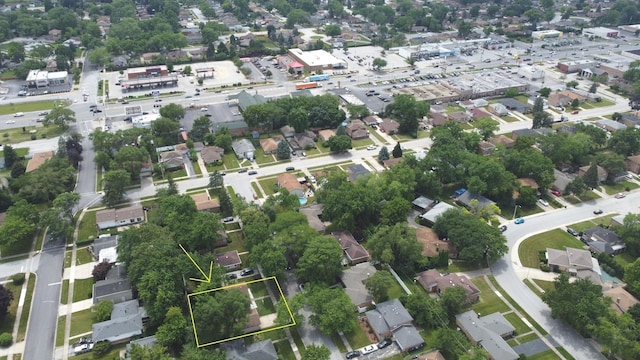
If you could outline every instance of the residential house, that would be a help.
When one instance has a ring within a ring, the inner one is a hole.
[[[361,263],[344,270],[341,274],[341,282],[345,290],[345,292],[355,306],[357,311],[361,313],[365,312],[368,307],[373,304],[373,298],[365,287],[365,283],[368,278],[376,273],[377,271],[375,267],[369,263]]]
[[[440,126],[449,121],[447,114],[434,112],[432,112],[428,114],[429,123],[430,122],[432,126]]]
[[[639,301],[634,296],[624,289],[624,287],[619,286],[603,291],[603,295],[610,297],[613,301],[610,307],[613,310],[619,315],[627,312],[629,308],[639,303]]]
[[[482,98],[477,98],[479,99],[475,99],[471,100],[475,108],[480,108],[485,107],[489,105],[489,102],[486,100]]]
[[[404,325],[412,325],[413,319],[406,309],[398,299],[392,299],[376,305],[376,309],[370,310],[365,313],[368,322],[371,328],[379,340],[392,337],[392,331]]]
[[[392,135],[397,133],[399,129],[399,123],[396,121],[389,118],[384,118],[380,124],[379,125],[379,126],[381,130],[389,135]]]
[[[102,230],[115,227],[130,225],[142,222],[145,220],[145,213],[143,207],[139,205],[117,209],[109,209],[101,210],[96,213],[96,223],[99,230]]]
[[[568,272],[572,275],[581,278],[587,278],[596,284],[601,284],[600,273],[601,271],[597,259],[592,258],[590,251],[574,248],[567,248],[564,250],[560,250],[548,248],[546,250],[546,255],[547,263],[551,270],[555,272],[564,271]]]
[[[477,120],[481,118],[487,117],[492,118],[492,115],[488,112],[482,109],[478,108],[473,108],[468,111],[471,116],[473,120]]]
[[[326,130],[322,130],[318,131],[318,136],[321,141],[327,141],[332,137],[336,135],[336,134],[335,130],[329,129],[324,129]]]
[[[260,141],[260,145],[265,155],[269,155],[274,154],[277,152],[278,144],[281,139],[277,140],[273,138],[269,138],[265,139],[261,139]]]
[[[349,180],[353,182],[358,181],[356,180],[360,178],[366,176],[371,172],[361,164],[355,164],[350,166],[349,165],[348,170]]]
[[[320,233],[324,233],[326,229],[325,223],[321,218],[323,208],[323,204],[315,204],[306,206],[300,208],[299,212],[303,214],[307,217],[308,224],[314,229]]]
[[[596,126],[600,127],[601,128],[610,132],[613,132],[626,129],[627,127],[626,125],[613,120],[607,119],[600,119],[595,122]]]
[[[92,255],[93,259],[97,261],[99,259],[99,255],[103,250],[112,249],[116,249],[118,240],[118,235],[101,235],[96,239],[94,240],[93,245],[89,246],[88,250]]]
[[[398,345],[402,352],[409,352],[423,348],[425,345],[425,341],[417,330],[413,325],[402,325],[392,330],[393,337]]]
[[[26,167],[25,172],[28,173],[37,169],[47,161],[55,156],[55,151],[46,151],[42,152],[34,153],[32,157],[28,162]]]
[[[242,264],[239,254],[237,250],[233,250],[227,252],[216,254],[216,263],[221,266],[228,270],[238,269]]]
[[[232,145],[234,152],[239,159],[244,159],[251,160],[255,158],[255,148],[251,141],[247,139],[240,139],[233,142]]]
[[[205,164],[206,165],[214,164],[222,160],[222,156],[224,155],[224,149],[220,147],[214,146],[207,146],[202,148],[200,152],[200,156]]]
[[[525,114],[531,112],[531,108],[530,106],[519,101],[514,98],[506,98],[500,100],[500,104],[504,106],[509,110],[519,112]]]
[[[572,135],[576,133],[577,131],[576,127],[572,125],[562,125],[556,128],[556,130],[557,133],[564,133],[570,135]]]
[[[364,123],[360,120],[356,119],[351,121],[345,128],[346,134],[354,140],[356,140],[368,138],[369,134]]]
[[[187,155],[190,153],[190,149],[186,143],[182,143],[175,145],[174,150],[179,152],[183,154],[183,155]],[[204,146],[202,142],[193,142],[193,150],[197,152],[201,152],[201,151]]]
[[[428,198],[423,196],[419,196],[419,197],[415,199],[412,203],[413,208],[421,213],[423,213],[429,209],[431,208],[434,203],[434,200]]]
[[[362,119],[363,122],[368,126],[377,125],[382,121],[378,116],[374,115],[369,115]]]
[[[612,216],[609,226],[609,228],[614,228],[612,227],[620,226],[624,225],[624,219],[626,215],[617,215],[613,217]]]
[[[524,136],[528,136],[534,138],[535,138],[541,135],[536,129],[529,129],[525,128],[523,129],[519,129],[512,131],[512,136],[513,140],[517,140],[517,138]]]
[[[597,170],[598,182],[600,183],[606,181],[607,177],[608,177],[608,173],[605,169],[598,165],[595,166],[597,166]],[[590,168],[593,165],[588,165],[586,166],[580,167],[578,172],[578,176],[584,176]]]
[[[186,28],[181,30],[182,35],[186,37],[188,44],[198,44],[202,42],[203,36],[202,38],[202,33],[198,27],[195,27],[191,28]]]
[[[552,185],[552,188],[559,191],[564,194],[566,191],[567,186],[575,179],[570,175],[555,169],[554,170],[554,175],[555,179]]]
[[[434,224],[438,216],[439,216],[446,211],[456,207],[444,202],[438,202],[430,209],[418,217],[423,220],[430,224]]]
[[[612,256],[621,253],[626,249],[626,245],[622,239],[613,231],[596,225],[595,227],[585,230],[580,239],[589,246],[590,251],[596,254],[605,253]]]
[[[492,113],[498,116],[504,116],[508,115],[508,111],[507,107],[499,103],[488,104],[488,110]]]
[[[515,333],[515,329],[511,323],[503,317],[501,313],[495,313],[480,317],[472,309],[464,313],[456,315],[456,324],[460,330],[464,333],[474,346],[480,346],[486,350],[491,360],[514,360],[519,359],[519,355],[513,350],[505,340],[512,337]]]
[[[184,166],[184,156],[182,152],[177,150],[172,151],[168,151],[160,153],[160,157],[159,162],[165,165],[165,169],[170,169],[179,168]]]
[[[358,242],[349,231],[343,231],[341,232],[332,232],[331,235],[338,241],[341,246],[350,265],[353,265],[369,261],[369,254],[365,248],[360,244]]]
[[[441,274],[435,269],[431,269],[426,271],[422,272],[417,275],[417,280],[426,291],[430,293],[434,293],[441,295],[447,288],[454,287],[460,287],[466,291],[466,303],[468,304],[473,303],[478,301],[480,296],[480,290],[464,275],[460,274],[460,275],[453,273]]]
[[[293,141],[298,145],[296,146],[300,149],[308,149],[315,148],[315,140],[314,142],[315,135],[315,133],[313,137],[309,136],[309,134],[305,133],[294,134]]]
[[[495,145],[487,141],[480,141],[478,144],[478,152],[482,155],[486,156],[490,156],[493,152],[495,148]]]
[[[191,194],[190,196],[194,202],[198,211],[216,212],[214,213],[220,212],[220,204],[218,198],[211,198],[208,190],[205,190],[205,192],[195,194]]]
[[[143,323],[143,319],[147,317],[143,308],[139,306],[138,300],[131,300],[123,303],[114,304],[112,311],[110,320],[93,324],[93,341],[96,343],[102,341],[108,341],[114,344],[128,342],[131,338],[142,335]]]
[[[298,181],[298,178],[294,174],[286,172],[281,174],[277,177],[277,181],[278,187],[286,189],[289,193],[295,195],[299,197],[303,197],[306,190],[306,187]]]
[[[550,94],[547,101],[550,106],[559,107],[565,107],[570,105],[576,98],[580,102],[584,102],[587,98],[572,91],[565,90],[563,91],[555,92]]]
[[[457,202],[464,205],[464,206],[469,207],[472,205],[472,201],[477,200],[477,208],[483,208],[490,205],[495,205],[495,202],[481,195],[473,193],[469,191],[466,191],[455,199]]]
[[[460,111],[456,111],[458,112],[452,112],[447,114],[448,119],[454,121],[458,123],[467,123],[471,119],[470,115],[466,112]]]
[[[391,167],[400,163],[405,159],[403,157],[395,158],[392,157],[388,159],[383,161],[383,166],[387,169],[391,168]]]
[[[499,135],[491,138],[488,141],[493,144],[497,146],[502,145],[506,148],[512,148],[515,144],[515,140],[508,137],[504,135]]]
[[[281,134],[286,138],[290,138],[293,137],[296,133],[294,128],[288,125],[284,125],[280,130]]]
[[[244,339],[232,341],[223,343],[221,347],[226,353],[227,359],[234,360],[278,360],[279,358],[271,339],[270,339],[249,344],[248,345],[244,343]]]
[[[457,258],[457,251],[451,242],[439,239],[438,235],[431,228],[421,227],[417,227],[416,230],[416,240],[422,244],[423,248],[421,255],[425,257],[431,258],[436,257],[443,251],[448,251],[449,258]]]
[[[640,155],[635,155],[627,157],[626,162],[626,168],[627,170],[636,174],[640,174]]]
[[[92,293],[93,299],[93,304],[97,304],[101,301],[110,301],[116,304],[131,300],[133,299],[132,286],[127,278],[124,269],[121,265],[116,265],[109,270],[105,279],[97,281],[93,285],[93,289]]]
[[[628,127],[636,127],[636,128],[640,127],[640,117],[636,116],[637,112],[634,114],[621,114],[621,118],[619,121],[624,124]]]

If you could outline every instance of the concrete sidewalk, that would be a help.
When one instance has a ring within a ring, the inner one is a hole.
[[[92,272],[94,268],[97,263],[94,262],[89,263],[77,266],[73,266],[64,269],[63,280],[67,280],[71,279],[73,273],[73,279],[83,279],[93,277]]]
[[[93,299],[87,299],[85,300],[74,302],[71,304],[63,304],[59,305],[58,316],[63,316],[68,314],[67,311],[69,306],[70,308],[71,306],[71,313],[73,313],[89,309],[91,309],[93,305]]]

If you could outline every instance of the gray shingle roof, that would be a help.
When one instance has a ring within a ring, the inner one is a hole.
[[[499,313],[495,313],[484,317],[480,317],[472,310],[456,315],[456,323],[466,332],[473,342],[477,343],[485,349],[493,359],[508,360],[513,360],[518,359],[518,355],[500,335],[505,334],[504,330],[508,330],[509,326],[512,332],[515,328]]]
[[[407,351],[412,348],[424,344],[424,340],[416,329],[413,325],[405,325],[393,330],[393,335],[396,342],[402,351]]]
[[[388,301],[377,304],[376,309],[365,312],[370,325],[378,335],[387,333],[401,325],[410,323],[414,320],[398,299],[393,299]]]
[[[111,320],[93,324],[93,338],[94,342],[106,340],[113,342],[118,342],[142,334],[143,327],[141,310],[137,300],[133,300],[117,304],[115,304],[112,311]]]

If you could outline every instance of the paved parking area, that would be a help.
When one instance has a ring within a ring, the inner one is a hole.
[[[367,360],[379,360],[388,358],[396,355],[401,353],[401,350],[395,342],[393,344],[383,349],[377,350],[369,354],[358,357],[358,359]],[[361,350],[360,348],[356,350]]]

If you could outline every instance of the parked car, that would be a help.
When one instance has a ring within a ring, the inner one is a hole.
[[[546,207],[550,205],[549,204],[545,199],[539,199],[540,204],[541,204]]]
[[[49,114],[49,112],[47,111],[43,111],[39,113],[38,112],[38,116],[45,116]]]
[[[254,269],[250,268],[244,268],[240,273],[241,276],[246,276],[254,274]]]
[[[361,355],[360,351],[356,351],[347,352],[345,356],[346,356],[346,359],[352,359],[356,358]]]
[[[375,150],[376,148],[376,146],[374,145],[370,145],[365,149],[370,150]]]
[[[289,171],[293,171],[296,169],[293,167],[286,167],[286,169],[284,170]]]
[[[603,213],[603,210],[599,209],[595,210],[592,212],[597,215],[599,215]]]
[[[227,274],[229,279],[236,279],[237,277],[238,276],[234,273],[230,273],[228,274]]]
[[[499,228],[499,229],[501,232],[505,232],[507,230],[507,226],[505,225],[501,225]]]
[[[573,110],[571,114],[578,114],[579,112],[579,110]]]
[[[248,168],[242,168],[238,170],[238,173],[243,173],[248,171]]]
[[[572,228],[568,227],[567,230],[567,232],[573,236],[579,236],[579,233]]]
[[[375,345],[368,345],[363,348],[361,352],[362,352],[363,355],[366,355],[378,350],[377,346]]]
[[[387,347],[392,344],[392,340],[388,339],[384,339],[384,340],[377,344],[378,349],[382,349]]]
[[[257,171],[255,170],[250,170],[252,171],[248,171],[248,175],[256,175],[257,173]]]
[[[617,193],[615,196],[616,199],[621,199],[625,197],[626,195],[622,193]]]
[[[231,222],[236,219],[232,216],[228,216],[230,217],[227,217],[223,219],[222,218],[222,222],[227,222],[225,223]]]
[[[514,223],[517,224],[521,224],[525,222],[524,218],[520,217],[520,218],[515,219]]]
[[[553,196],[561,197],[562,195],[562,193],[560,191],[556,190],[550,190],[551,194],[555,195]]]
[[[20,117],[24,116],[24,113],[22,112],[18,112],[14,114],[14,117]]]

